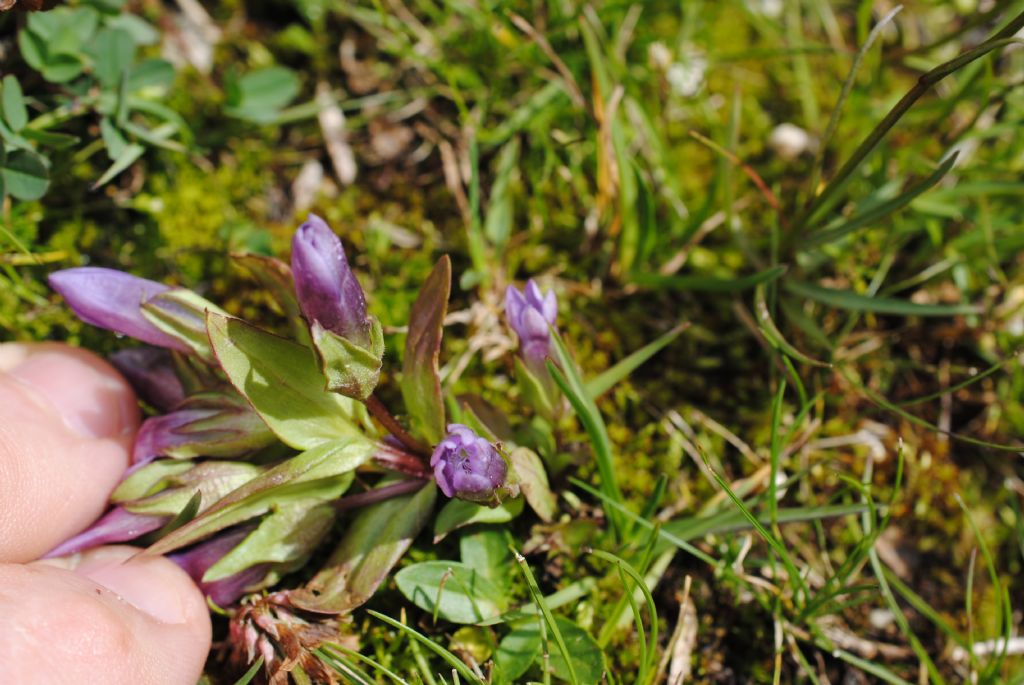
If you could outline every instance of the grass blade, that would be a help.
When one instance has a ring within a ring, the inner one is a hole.
[[[587,396],[593,400],[606,392],[669,344],[684,330],[688,327],[689,323],[681,323],[651,342],[632,353],[599,375],[585,382],[584,387]]]
[[[484,685],[483,681],[472,672],[463,661],[443,647],[439,645],[414,629],[394,619],[374,610],[366,610],[369,614],[404,633],[414,640],[432,651],[439,656],[468,681],[480,685]]]
[[[878,314],[904,316],[921,316],[940,317],[981,313],[979,308],[973,305],[945,305],[919,304],[896,298],[874,297],[847,290],[828,288],[805,282],[792,280],[785,280],[784,288],[795,295],[820,302],[827,305],[848,311],[859,312],[870,312]]]

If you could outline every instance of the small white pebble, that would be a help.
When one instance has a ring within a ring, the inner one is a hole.
[[[795,159],[812,147],[812,140],[810,134],[802,128],[790,123],[782,123],[774,128],[769,137],[768,143],[774,152],[783,160],[790,161]]]
[[[672,62],[672,54],[668,47],[659,40],[650,44],[648,48],[648,58],[652,67],[662,71],[666,70]]]
[[[887,628],[893,624],[894,620],[894,614],[888,609],[876,608],[871,611],[869,615],[869,621],[872,627],[877,630],[882,630]]]
[[[708,64],[704,54],[695,50],[689,50],[680,55],[679,61],[670,65],[666,72],[666,79],[673,92],[682,97],[691,97],[697,94],[704,84],[705,74]]]

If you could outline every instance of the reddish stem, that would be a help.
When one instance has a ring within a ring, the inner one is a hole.
[[[407,448],[414,453],[429,458],[431,451],[429,446],[418,440],[408,433],[375,395],[370,395],[364,402],[370,412],[385,428],[392,435]]]
[[[419,479],[427,479],[431,478],[431,472],[422,458],[384,443],[378,443],[378,448],[373,457],[373,461],[382,468],[412,476]]]
[[[337,500],[334,504],[336,511],[342,511],[365,506],[416,491],[423,487],[428,481],[417,479],[402,481]]]

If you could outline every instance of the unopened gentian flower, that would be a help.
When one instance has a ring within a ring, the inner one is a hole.
[[[118,505],[102,517],[86,530],[62,543],[48,553],[46,558],[64,556],[107,544],[128,542],[160,528],[170,520],[173,516],[133,513]]]
[[[168,286],[116,270],[97,267],[79,267],[59,271],[49,275],[49,282],[52,288],[62,295],[75,314],[84,322],[141,340],[151,344],[185,352],[191,351],[184,342],[162,331],[144,317],[141,306],[151,299],[170,290]]]
[[[508,467],[504,459],[495,446],[468,427],[460,424],[449,424],[447,434],[434,450],[430,462],[437,484],[445,495],[476,502],[496,504],[500,503],[502,493],[511,491],[507,484]]]
[[[134,466],[147,463],[159,456],[169,456],[177,458],[208,457],[238,457],[265,447],[274,442],[275,438],[261,418],[242,397],[219,392],[210,392],[189,397],[174,412],[149,418],[141,425],[134,442],[132,460]]]
[[[247,525],[216,535],[210,539],[199,543],[182,552],[168,555],[168,558],[184,570],[200,587],[203,592],[218,606],[226,606],[233,603],[243,595],[248,588],[259,583],[267,576],[269,564],[257,564],[229,577],[209,582],[203,582],[203,577],[210,568],[239,544],[254,530],[255,526]]]
[[[106,544],[131,542],[162,527],[182,511],[197,492],[200,496],[198,513],[203,512],[227,494],[260,474],[262,468],[243,462],[208,461],[199,464],[183,461],[164,460],[132,470],[110,496],[115,507],[84,531],[62,543],[48,553],[48,557],[63,556]]]
[[[170,354],[166,350],[150,347],[138,347],[119,350],[108,357],[109,361],[129,382],[136,393],[142,400],[161,411],[169,411],[184,400],[185,392],[181,382],[175,372]]]
[[[369,347],[371,343],[371,321],[367,314],[364,293],[348,263],[340,239],[321,218],[311,214],[293,236],[291,264],[297,297],[303,314],[311,326],[315,324],[363,347]]]
[[[513,286],[509,286],[506,291],[506,316],[510,326],[519,338],[522,357],[532,369],[542,369],[551,349],[550,327],[555,325],[557,317],[557,300],[553,290],[543,294],[534,280],[530,278],[523,292],[518,290]]]

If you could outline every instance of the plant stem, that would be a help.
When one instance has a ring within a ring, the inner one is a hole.
[[[429,479],[432,475],[427,465],[421,457],[383,443],[378,443],[378,449],[373,456],[373,460],[378,465],[388,470],[394,471],[420,479]]]
[[[366,506],[392,498],[417,491],[425,485],[428,481],[420,479],[409,479],[340,499],[333,503],[337,512]]]
[[[429,446],[418,440],[408,433],[375,395],[370,395],[364,402],[370,412],[385,428],[390,433],[406,447],[414,453],[422,456],[429,457],[431,450]]]

